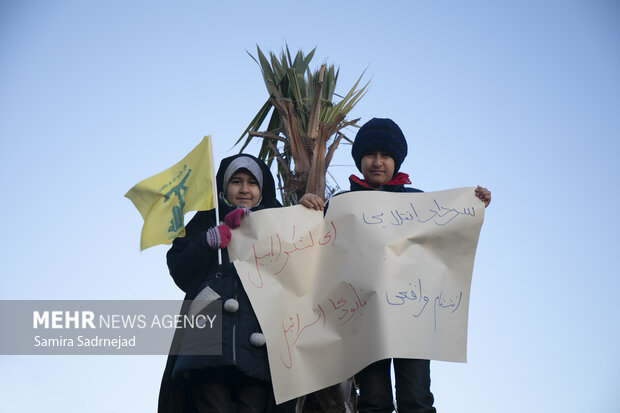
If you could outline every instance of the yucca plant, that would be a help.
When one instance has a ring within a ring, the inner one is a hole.
[[[268,99],[250,123],[236,143],[244,141],[241,151],[255,138],[263,138],[258,157],[266,161],[270,167],[275,159],[278,164],[278,181],[284,205],[293,205],[306,191],[326,198],[326,173],[334,153],[342,139],[348,139],[341,129],[356,123],[359,119],[348,120],[346,116],[366,93],[368,83],[358,89],[363,72],[350,90],[343,96],[338,96],[335,92],[339,71],[334,65],[321,65],[319,69],[312,71],[309,65],[315,53],[316,48],[306,55],[300,49],[293,60],[287,44],[279,58],[271,51],[268,58],[257,45],[257,57],[247,52],[260,67],[269,95]],[[259,131],[270,112],[272,112],[266,131]],[[339,102],[334,102],[334,97],[340,98]]]

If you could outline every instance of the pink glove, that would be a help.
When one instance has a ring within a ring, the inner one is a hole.
[[[238,228],[240,225],[242,217],[250,213],[249,209],[244,207],[240,207],[230,212],[226,215],[224,220],[227,225],[232,229]]]
[[[221,225],[214,227],[210,228],[206,233],[207,242],[210,247],[214,249],[221,248],[225,248],[230,240],[231,236],[230,228],[226,225]]]

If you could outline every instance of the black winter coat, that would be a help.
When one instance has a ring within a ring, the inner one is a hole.
[[[190,411],[187,391],[191,380],[213,374],[213,368],[233,368],[248,376],[269,382],[270,378],[266,346],[257,347],[250,344],[249,338],[252,333],[261,332],[260,326],[252,306],[233,265],[229,261],[227,250],[222,249],[222,265],[217,264],[217,251],[207,245],[206,231],[215,225],[215,210],[197,212],[186,228],[185,237],[175,239],[167,255],[167,261],[171,276],[178,287],[186,293],[185,300],[192,300],[204,288],[208,286],[221,297],[222,313],[222,356],[209,356],[169,355],[160,391],[158,413],[178,413]],[[256,210],[281,206],[275,196],[275,185],[272,175],[263,162],[250,155],[243,154],[226,158],[221,162],[217,175],[217,186],[222,190],[225,170],[234,159],[240,156],[249,156],[259,164],[263,173],[262,197],[259,205],[251,209]],[[229,299],[235,299],[239,304],[239,309],[235,312],[226,312],[222,304]],[[234,208],[229,205],[220,198],[219,207],[220,222],[224,220],[224,216]],[[172,348],[178,348],[183,341],[182,333],[177,332],[173,339]],[[186,314],[189,306],[185,304],[180,313]]]

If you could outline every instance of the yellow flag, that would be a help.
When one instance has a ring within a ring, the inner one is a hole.
[[[125,196],[131,200],[142,216],[144,220],[141,238],[141,250],[160,244],[169,244],[177,237],[185,235],[184,218],[185,212],[214,209],[214,191],[211,148],[210,136],[206,136],[185,158],[173,166],[158,174],[142,181],[129,190]]]

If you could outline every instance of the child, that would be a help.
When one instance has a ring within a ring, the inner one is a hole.
[[[263,412],[269,410],[272,400],[272,390],[265,342],[258,321],[233,265],[230,263],[226,247],[231,237],[230,228],[238,227],[243,216],[251,211],[282,206],[276,198],[273,178],[265,163],[250,155],[240,154],[226,158],[221,162],[216,179],[219,192],[219,221],[223,220],[226,224],[216,225],[215,210],[198,212],[189,223],[184,237],[175,239],[167,255],[168,268],[175,282],[186,294],[185,300],[192,300],[202,289],[209,288],[213,298],[220,298],[223,304],[222,319],[222,356],[169,356],[160,392],[159,412],[230,412],[235,400],[239,412]],[[222,249],[222,264],[218,266],[217,249]],[[173,346],[183,338],[175,336]]]
[[[362,126],[355,137],[352,149],[352,156],[357,167],[363,175],[363,180],[352,174],[350,178],[350,191],[376,190],[391,192],[423,192],[419,189],[404,187],[410,182],[407,174],[398,171],[407,154],[407,142],[400,128],[391,119],[373,118]],[[396,398],[398,413],[421,412],[435,412],[433,405],[434,399],[430,389],[430,360],[410,359],[394,359]],[[391,359],[384,359],[371,364],[355,375],[359,388],[358,410],[362,413],[375,412],[389,413],[394,410],[390,372]],[[325,206],[322,198],[307,193],[299,202],[307,207],[322,210]],[[491,193],[486,188],[476,187],[475,195],[488,206],[491,200]]]

